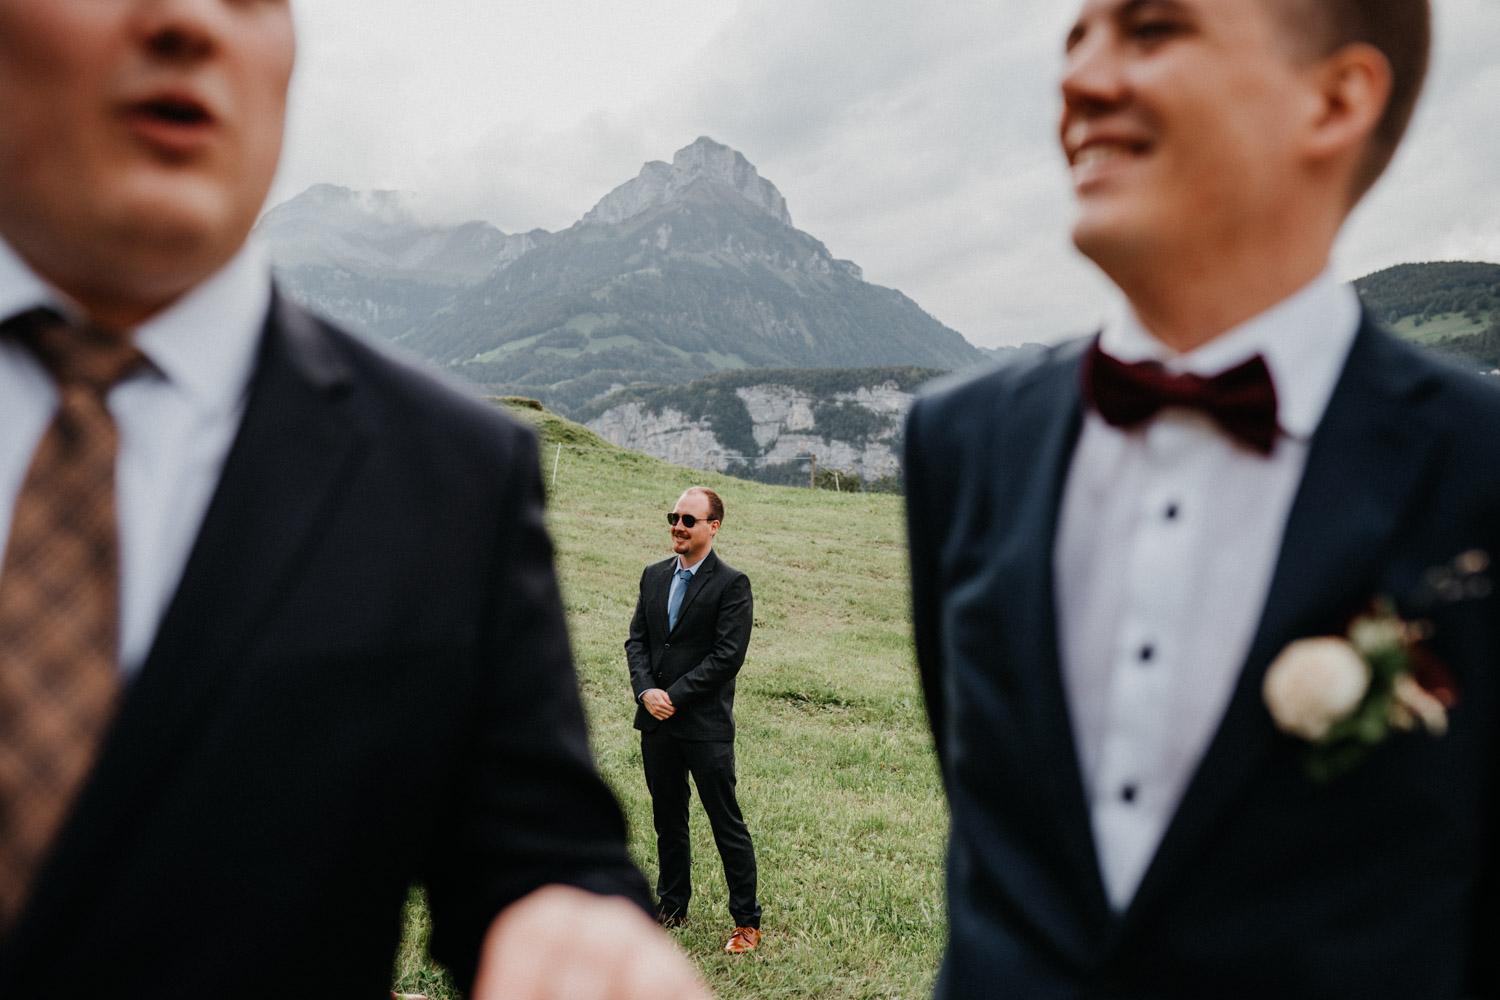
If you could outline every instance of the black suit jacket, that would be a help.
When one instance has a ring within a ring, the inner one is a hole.
[[[529,431],[278,301],[265,332],[243,421],[186,568],[143,669],[128,688],[101,757],[19,922],[0,952],[0,984],[14,997],[386,997],[408,884],[426,882],[434,918],[433,952],[467,985],[484,930],[498,910],[539,885],[559,881],[649,902],[644,883],[624,853],[622,816],[591,764],[547,537],[534,441]]]
[[[1078,343],[947,388],[915,405],[908,422],[906,468],[917,654],[953,821],[949,860],[950,943],[937,994],[955,1000],[989,996],[1056,998],[1444,998],[1497,995],[1500,895],[1496,890],[1496,737],[1500,690],[1500,604],[1493,593],[1449,604],[1430,600],[1423,576],[1469,549],[1500,556],[1500,393],[1477,377],[1445,368],[1365,322],[1311,447],[1255,639],[1224,717],[1128,910],[1112,914],[1102,887],[1059,665],[1052,557],[1060,494],[1081,421]],[[1362,604],[1378,593],[1394,597],[1405,615],[1433,621],[1435,649],[1455,675],[1462,695],[1447,735],[1395,734],[1354,771],[1326,786],[1312,784],[1302,772],[1304,745],[1274,728],[1259,693],[1267,665],[1294,638],[1341,633]]]
[[[662,725],[677,738],[693,740],[732,740],[734,736],[733,704],[736,675],[743,664],[753,624],[753,600],[748,576],[724,562],[712,548],[686,588],[675,629],[667,631],[668,586],[678,563],[677,555],[646,567],[641,578],[639,595],[625,647],[637,707],[634,728],[651,731]],[[639,702],[641,693],[652,688],[664,688],[678,710],[665,722],[654,719]]]

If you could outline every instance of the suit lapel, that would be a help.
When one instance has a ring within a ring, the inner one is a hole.
[[[325,336],[305,314],[277,299],[273,303],[241,425],[180,582],[144,667],[127,689],[95,773],[83,791],[24,920],[11,943],[24,955],[27,939],[39,942],[60,936],[54,922],[65,918],[68,901],[85,895],[95,870],[111,853],[130,850],[131,818],[140,815],[170,775],[173,761],[212,716],[215,698],[242,649],[253,641],[259,625],[291,587],[318,529],[344,499],[338,486],[347,482],[364,449],[363,438],[347,413],[348,376]]]
[[[1204,837],[1227,816],[1242,787],[1272,747],[1276,732],[1260,697],[1263,679],[1270,662],[1294,639],[1340,630],[1372,593],[1387,552],[1412,513],[1419,486],[1434,458],[1433,438],[1402,402],[1417,391],[1423,376],[1412,372],[1392,343],[1367,320],[1359,332],[1326,413],[1312,441],[1304,474],[1291,510],[1261,621],[1226,712],[1126,915],[1127,926],[1139,918],[1192,860]]]
[[[691,603],[707,584],[711,575],[716,567],[718,559],[716,554],[711,548],[709,553],[705,556],[702,563],[692,576],[688,582],[678,611],[677,626],[681,625],[687,610]],[[672,565],[674,570],[677,564],[675,558]],[[668,580],[672,579],[669,573]]]
[[[1024,713],[1031,745],[1037,749],[1032,766],[1054,803],[1049,832],[1076,878],[1068,888],[1072,917],[1083,919],[1068,930],[1073,950],[1080,955],[1090,949],[1094,931],[1107,925],[1109,909],[1098,867],[1088,807],[1061,669],[1054,578],[1054,547],[1060,519],[1061,499],[1082,423],[1083,405],[1080,387],[1081,352],[1086,340],[1020,390],[1014,418],[1006,423],[987,459],[990,468],[1029,470],[1016,496],[986,498],[996,515],[1008,518],[991,537],[1017,546],[1015,558],[1001,560],[1003,607],[1027,628],[1013,631],[1013,641],[1023,644],[1008,654],[1014,662],[1028,665],[1017,677],[1017,708]]]

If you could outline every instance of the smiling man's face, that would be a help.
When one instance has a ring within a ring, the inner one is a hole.
[[[289,0],[0,0],[0,234],[39,272],[108,325],[129,326],[142,320],[227,262],[242,244],[260,210],[277,167],[295,46]]]
[[[691,516],[694,520],[693,526],[689,527],[681,521],[670,528],[673,551],[679,555],[682,565],[692,566],[702,559],[711,547],[720,522],[712,520],[711,506],[707,497],[700,493],[689,490],[680,497],[673,509],[674,513]]]
[[[1207,255],[1257,232],[1278,211],[1288,185],[1299,183],[1298,130],[1320,98],[1309,60],[1297,58],[1274,0],[1087,0],[1067,40],[1060,139],[1069,162],[1078,203],[1074,243],[1106,270],[1164,252]]]

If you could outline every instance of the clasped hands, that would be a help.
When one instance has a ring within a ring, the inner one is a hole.
[[[640,697],[641,703],[652,717],[659,721],[663,721],[671,717],[675,712],[675,706],[665,689],[653,688],[643,692]]]

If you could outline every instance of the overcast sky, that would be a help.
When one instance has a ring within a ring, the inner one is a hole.
[[[868,280],[899,289],[981,346],[1055,340],[1087,330],[1113,307],[1110,288],[1067,242],[1071,195],[1054,135],[1061,39],[1077,8],[1053,0],[759,0],[423,0],[303,0],[295,5],[301,47],[286,152],[271,201],[281,201],[318,182],[413,192],[432,221],[488,220],[507,232],[568,227],[612,188],[703,134],[740,150],[785,196],[795,224],[864,268]],[[1404,260],[1500,259],[1500,0],[1434,0],[1438,29],[1433,71],[1412,131],[1392,169],[1351,221],[1335,257],[1340,274],[1351,278]]]

